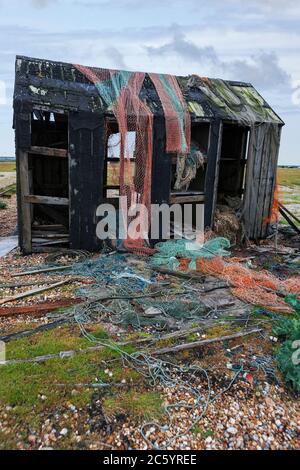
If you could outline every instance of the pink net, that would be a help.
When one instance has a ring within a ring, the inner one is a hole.
[[[153,114],[145,102],[140,99],[140,94],[145,78],[145,73],[139,72],[130,72],[91,68],[75,65],[77,69],[87,77],[97,87],[101,99],[105,102],[107,109],[112,111],[117,121],[120,135],[120,174],[119,178],[120,196],[126,196],[127,200],[126,207],[121,208],[123,219],[123,226],[127,225],[128,231],[124,245],[127,250],[139,252],[143,254],[152,254],[154,250],[150,249],[147,245],[149,224],[151,219],[151,192],[152,170],[153,140]],[[190,117],[181,91],[175,76],[151,74],[150,77],[155,87],[161,102],[164,112],[166,124],[166,152],[173,152],[188,153],[190,146]],[[127,141],[128,137],[128,131],[135,131],[135,165],[132,165],[132,157],[128,151]],[[137,214],[128,217],[128,210],[136,205],[140,204]],[[136,230],[131,230],[132,226]]]

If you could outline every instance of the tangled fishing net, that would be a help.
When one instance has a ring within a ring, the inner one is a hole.
[[[197,270],[205,274],[215,276],[228,282],[232,287],[231,291],[237,298],[255,305],[259,304],[270,310],[291,313],[291,309],[279,295],[281,292],[299,294],[299,276],[285,280],[281,280],[265,270],[257,272],[241,265],[236,263],[226,263],[221,257],[217,257],[210,260],[199,258],[197,261]]]
[[[188,260],[186,268],[196,270],[196,258],[213,258],[217,256],[228,256],[231,254],[228,250],[230,247],[230,241],[224,238],[218,237],[217,238],[213,238],[207,241],[203,244],[182,239],[178,240],[171,240],[156,244],[157,253],[155,253],[151,259],[151,265],[154,267],[164,265],[173,270],[181,269],[182,263],[179,258]]]
[[[149,106],[139,96],[146,77],[145,73],[90,68],[79,65],[74,66],[95,85],[101,98],[108,110],[112,111],[117,121],[120,137],[120,172],[119,176],[120,196],[126,196],[126,207],[121,207],[123,227],[127,229],[133,221],[137,222],[131,226],[135,228],[135,233],[127,233],[123,246],[129,251],[133,251],[143,254],[150,254],[154,253],[148,246],[149,221],[151,220],[151,198],[153,139],[153,114]],[[173,152],[187,154],[190,150],[190,115],[176,78],[170,75],[154,74],[147,75],[154,85],[162,106],[165,118],[166,128],[166,152]],[[135,161],[132,165],[132,156],[128,150],[128,131],[135,131],[136,135],[133,155]],[[139,213],[131,216],[129,209],[134,207],[139,203]]]

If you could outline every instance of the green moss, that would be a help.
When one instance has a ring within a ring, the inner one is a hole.
[[[3,210],[7,208],[7,204],[1,201],[0,202],[0,210]]]
[[[127,414],[133,417],[148,419],[158,419],[164,414],[162,397],[156,392],[138,392],[134,390],[127,392],[122,392],[116,395],[104,399],[103,404],[103,408],[106,415],[111,416],[121,413]]]
[[[211,437],[214,435],[214,431],[211,429],[204,430],[197,424],[195,424],[192,429],[191,431],[193,435],[198,436],[199,436],[204,439],[208,439],[206,438]]]
[[[87,339],[80,337],[79,329],[70,327],[61,327],[45,332],[39,333],[31,337],[19,339],[7,344],[6,350],[7,360],[16,359],[25,359],[43,355],[59,353],[58,352],[88,347],[92,344]]]

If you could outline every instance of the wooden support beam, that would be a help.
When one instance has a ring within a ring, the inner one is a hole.
[[[43,292],[50,291],[48,290],[52,290],[55,288],[60,287],[66,284],[71,283],[77,282],[77,278],[71,279],[64,280],[56,283],[49,286],[44,287],[30,290],[26,292],[18,294],[14,296],[8,297],[1,300],[0,301],[0,305],[11,302],[31,296],[34,296]]]
[[[25,202],[33,204],[42,204],[51,205],[68,206],[69,204],[69,199],[65,198],[51,197],[46,196],[30,195],[25,195],[24,198]]]
[[[177,204],[184,203],[203,202],[204,202],[205,198],[205,196],[204,194],[200,195],[190,195],[192,196],[186,195],[185,196],[173,195],[171,193],[170,199],[170,203],[172,204],[179,203]]]
[[[29,153],[35,155],[54,157],[67,158],[68,154],[67,150],[63,149],[58,149],[46,147],[32,146],[31,146],[29,150]]]
[[[21,220],[20,229],[22,232],[22,238],[21,236],[22,244],[22,249],[25,254],[30,254],[32,249],[31,222],[31,210],[30,205],[26,199],[30,192],[29,168],[28,167],[28,154],[26,151],[19,149],[18,152],[18,163],[19,173],[18,178],[20,189],[19,187],[20,200],[20,212]]]
[[[172,347],[168,347],[151,351],[152,355],[159,355],[179,352],[181,351],[193,349],[208,345],[215,342],[219,342],[226,341],[254,334],[259,333],[264,330],[258,328],[254,328],[254,329],[236,333],[234,334],[221,337],[211,338],[194,342],[182,344],[177,345]]]
[[[211,124],[210,135],[210,140],[208,152],[206,176],[205,181],[205,227],[213,227],[214,216],[217,198],[217,194],[219,175],[219,167],[222,142],[223,125],[222,121],[218,119]]]

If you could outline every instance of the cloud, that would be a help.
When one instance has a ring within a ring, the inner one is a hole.
[[[226,77],[227,79],[238,80],[252,83],[262,89],[273,88],[290,87],[290,76],[285,70],[280,67],[277,55],[273,52],[265,52],[263,51],[253,55],[248,59],[238,59],[225,61],[221,60],[214,47],[210,46],[201,47],[188,40],[184,34],[176,27],[171,41],[156,47],[146,46],[147,53],[151,57],[167,57],[171,55],[183,59],[187,62],[194,62],[197,70],[205,68],[209,70],[211,75],[218,74]]]
[[[56,0],[31,0],[31,3],[33,7],[41,9],[47,7],[56,2]]]
[[[105,49],[104,52],[109,59],[111,60],[112,64],[113,67],[119,69],[128,69],[124,60],[124,58],[120,51],[117,48],[113,47],[109,47]]]
[[[280,67],[277,55],[273,52],[262,52],[251,57],[249,61],[243,60],[235,60],[231,62],[225,63],[223,65],[224,70],[229,73],[233,77],[256,84],[258,86],[263,89],[270,88],[280,88],[283,86],[288,87],[292,86],[290,82],[291,78],[287,72],[282,68]]]
[[[218,62],[217,54],[212,46],[200,47],[186,39],[184,34],[176,26],[172,41],[161,46],[155,47],[149,46],[145,46],[149,56],[163,56],[171,54],[176,54],[181,57],[195,61],[201,64],[204,61],[208,61],[214,63]]]

